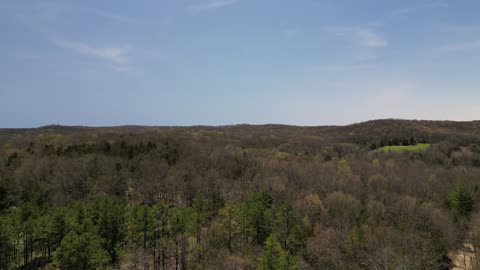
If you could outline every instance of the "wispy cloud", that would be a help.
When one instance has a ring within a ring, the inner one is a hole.
[[[373,30],[369,28],[349,27],[326,27],[327,31],[337,36],[346,37],[351,40],[358,45],[363,47],[372,48],[376,48],[385,47],[389,45],[388,41],[381,35],[377,33]]]
[[[388,46],[388,41],[378,34],[368,29],[359,29],[355,31],[355,34],[360,44],[361,45],[365,47],[384,47]]]
[[[134,18],[124,15],[102,10],[95,9],[94,8],[93,13],[101,17],[111,20],[125,23],[134,24],[142,24],[142,21],[138,20],[139,19]]]
[[[469,50],[480,49],[480,39],[476,40],[465,42],[447,44],[439,47],[438,50],[442,52],[456,52],[465,51]]]
[[[444,1],[440,0],[439,1],[435,0],[430,0],[432,1],[425,1],[425,2],[399,9],[393,11],[389,16],[393,17],[410,14],[412,13],[419,12],[436,9],[445,9],[449,7],[448,3]]]
[[[240,0],[210,0],[210,1],[198,4],[196,4],[189,6],[189,9],[195,12],[198,12],[210,10],[224,7],[232,5],[238,2]]]
[[[86,56],[91,57],[105,61],[112,65],[116,70],[128,70],[128,64],[127,49],[124,47],[98,47],[90,45],[85,43],[79,42],[74,42],[59,38],[55,38],[51,40],[55,45],[61,48],[70,50],[75,52]]]
[[[324,72],[346,72],[364,70],[370,69],[374,69],[378,66],[377,65],[371,64],[364,64],[353,63],[349,64],[341,64],[321,65],[317,65],[313,67],[314,70]]]

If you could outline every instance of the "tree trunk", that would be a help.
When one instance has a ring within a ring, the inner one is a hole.
[[[178,259],[179,255],[178,257],[179,250],[178,237],[175,241],[175,270],[178,270],[179,262],[178,264]]]
[[[182,237],[181,248],[181,270],[187,270],[188,267],[187,266],[188,250],[187,249],[187,239],[184,237]]]

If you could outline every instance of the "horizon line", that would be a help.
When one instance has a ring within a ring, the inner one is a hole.
[[[53,128],[57,127],[76,128],[117,128],[128,127],[151,128],[184,128],[205,127],[220,128],[224,127],[245,126],[278,126],[301,127],[312,127],[310,128],[319,127],[339,127],[348,126],[365,123],[371,122],[382,121],[394,121],[427,122],[441,122],[466,123],[479,122],[480,119],[472,120],[442,120],[420,119],[396,118],[379,118],[377,119],[373,119],[345,124],[337,124],[303,125],[293,124],[271,123],[263,123],[259,124],[245,123],[225,124],[213,125],[200,124],[186,125],[149,125],[133,124],[111,125],[80,125],[50,124],[33,127],[0,127],[0,130],[15,130],[22,129],[20,130],[38,129]]]

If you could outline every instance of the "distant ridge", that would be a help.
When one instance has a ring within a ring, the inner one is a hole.
[[[435,142],[446,140],[456,141],[460,140],[472,143],[480,143],[480,121],[446,121],[424,120],[384,119],[380,119],[340,126],[331,125],[321,126],[299,126],[276,124],[253,125],[245,124],[218,126],[147,126],[131,125],[104,127],[49,125],[36,128],[16,129],[0,129],[0,138],[17,138],[17,135],[33,137],[38,135],[73,134],[96,134],[108,137],[111,134],[138,136],[155,136],[159,134],[166,136],[189,136],[191,132],[215,132],[228,136],[235,137],[241,134],[246,134],[250,137],[264,139],[285,137],[300,141],[303,139],[314,140],[324,143],[335,143],[342,142],[360,144],[366,144],[373,141],[387,141],[393,138],[417,138],[424,141]]]

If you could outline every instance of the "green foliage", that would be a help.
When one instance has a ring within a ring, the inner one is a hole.
[[[266,240],[263,254],[258,260],[258,270],[291,270],[300,269],[296,258],[292,256],[287,252],[283,249],[275,234],[271,234]]]
[[[342,159],[338,161],[337,166],[339,173],[346,177],[351,176],[352,172],[349,164],[347,160],[343,159]]]
[[[289,157],[289,153],[280,151],[276,153],[276,157],[279,159],[287,159]]]
[[[129,233],[130,241],[138,245],[142,246],[146,251],[147,245],[151,243],[152,235],[152,228],[154,224],[154,219],[153,214],[150,207],[142,205],[144,206],[136,206],[132,207],[131,212],[129,216]]]
[[[0,131],[0,269],[115,269],[120,267],[130,269],[253,269],[295,269],[301,264],[302,269],[446,269],[444,263],[451,251],[455,250],[477,223],[467,217],[478,213],[474,201],[480,182],[477,158],[479,151],[478,123],[425,122],[384,120],[342,127],[314,127],[256,126],[164,128],[158,127],[81,128],[73,127]],[[445,183],[459,175],[468,175],[470,184],[457,184],[449,190]],[[409,155],[377,154],[368,151],[410,151]],[[446,200],[456,219],[442,205]]]
[[[9,187],[10,183],[8,183],[8,181],[0,176],[0,211],[4,211],[3,210],[8,208],[13,202],[11,187]]]
[[[6,218],[2,217],[0,217],[0,269],[10,269],[13,263],[12,251],[13,249],[13,238],[11,224],[8,224]]]
[[[474,194],[472,190],[468,187],[464,180],[458,180],[451,190],[448,197],[448,203],[450,207],[456,211],[460,216],[465,217],[469,217],[473,209],[474,205]]]
[[[430,147],[431,145],[432,144],[421,143],[420,144],[410,145],[396,145],[386,146],[376,149],[375,152],[390,152],[388,151],[397,152],[409,151],[412,152],[419,152],[424,151]]]
[[[68,209],[62,208],[55,208],[51,217],[50,222],[48,225],[48,232],[47,236],[49,240],[49,241],[53,243],[54,247],[56,247],[60,246],[61,242],[64,237],[68,232],[66,217],[66,216]]]
[[[275,222],[276,226],[275,230],[278,234],[281,242],[284,249],[293,252],[295,252],[299,250],[304,247],[305,240],[307,235],[307,228],[305,227],[299,214],[296,210],[291,204],[287,203],[283,203],[276,209],[275,214]]]
[[[193,207],[181,207],[175,211],[175,213],[173,216],[172,229],[178,234],[184,234],[186,233],[191,234],[195,232],[197,226],[198,218],[197,216],[198,214]]]
[[[172,236],[171,225],[173,214],[174,209],[171,208],[169,204],[160,203],[153,206],[151,211],[154,219],[154,222],[152,228],[152,235],[148,245],[155,249],[157,248],[163,251],[167,250],[171,243],[169,241]],[[163,257],[162,260],[166,260]]]
[[[96,200],[93,207],[94,207],[97,219],[94,221],[98,227],[98,234],[102,239],[102,246],[109,254],[111,262],[116,263],[119,258],[120,249],[125,237],[126,230],[125,221],[125,206],[120,199],[113,197],[104,197]]]
[[[241,234],[242,230],[241,224],[242,220],[242,213],[241,208],[238,204],[227,203],[224,208],[220,209],[219,216],[222,220],[221,227],[226,233],[227,238],[226,243],[228,249],[232,254],[235,244],[235,239]]]
[[[62,241],[60,246],[54,254],[54,264],[61,269],[80,269],[84,270],[91,269],[97,269],[107,264],[109,260],[109,255],[107,251],[102,248],[102,239],[96,234],[89,232],[78,234],[75,232],[69,232]]]
[[[253,234],[256,244],[262,245],[267,238],[271,234],[272,212],[272,205],[273,201],[272,197],[270,193],[266,191],[261,191],[263,192],[256,193],[248,200],[244,206],[246,212],[248,225],[250,230]]]

